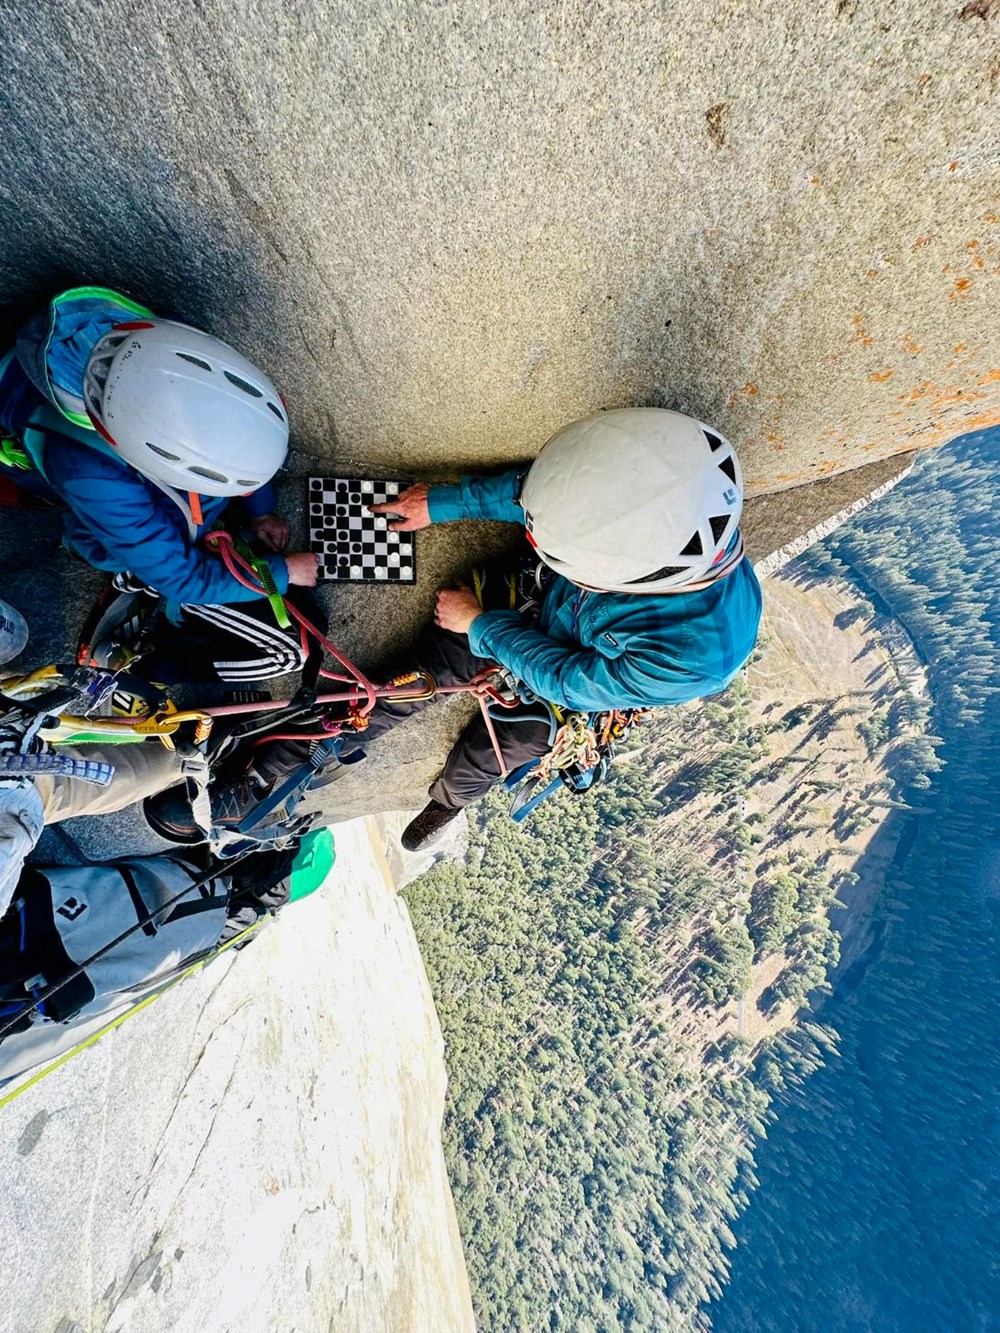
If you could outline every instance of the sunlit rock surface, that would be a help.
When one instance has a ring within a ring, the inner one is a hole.
[[[297,442],[323,458],[412,471],[527,456],[562,422],[601,407],[658,401],[700,414],[737,443],[753,491],[770,491],[995,423],[1000,417],[1000,363],[994,314],[1000,282],[995,5],[901,0],[888,11],[861,3],[670,4],[577,0],[546,7],[518,0],[501,8],[347,0],[288,6],[258,2],[238,11],[219,0],[186,7],[113,1],[99,6],[7,5],[0,16],[4,63],[0,300],[28,308],[61,283],[116,282],[154,306],[198,321],[263,360],[290,401]]]
[[[219,960],[18,1098],[0,1116],[0,1223],[9,1242],[0,1287],[0,1330],[126,1333],[269,1333],[273,1330],[334,1330],[338,1333],[465,1333],[474,1326],[465,1268],[440,1142],[445,1081],[441,1034],[406,908],[392,893],[381,853],[362,822],[337,829],[338,864],[320,894],[290,908],[247,949]]]

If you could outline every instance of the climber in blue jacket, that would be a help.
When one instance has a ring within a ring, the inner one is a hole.
[[[59,499],[66,507],[64,544],[94,567],[130,579],[124,588],[148,587],[164,599],[170,622],[196,621],[218,660],[213,671],[219,678],[243,681],[299,668],[302,653],[294,639],[277,628],[266,599],[237,581],[201,540],[235,498],[241,497],[244,521],[265,554],[276,591],[316,584],[316,559],[309,553],[286,553],[289,525],[276,514],[271,480],[287,453],[288,421],[284,403],[271,381],[253,364],[222,342],[186,325],[154,317],[148,310],[106,288],[78,288],[61,294],[20,330],[15,348],[0,363],[0,456],[5,476]]]

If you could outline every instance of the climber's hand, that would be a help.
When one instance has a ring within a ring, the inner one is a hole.
[[[428,501],[429,485],[425,483],[417,483],[404,490],[399,496],[388,502],[369,506],[370,513],[379,514],[397,514],[398,518],[387,523],[388,529],[396,531],[416,531],[431,525]]]
[[[298,552],[285,555],[289,585],[311,587],[317,586],[317,556],[310,552]]]
[[[467,634],[472,624],[482,611],[474,592],[468,587],[462,586],[457,589],[440,589],[437,594],[435,617],[435,623],[442,628],[458,634]]]
[[[290,536],[290,528],[288,523],[275,513],[269,513],[253,519],[251,523],[251,528],[255,537],[267,550],[277,553],[284,551],[287,547]]]

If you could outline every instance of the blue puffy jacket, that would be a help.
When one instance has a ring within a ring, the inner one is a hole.
[[[161,593],[170,605],[246,602],[260,597],[231,576],[222,561],[199,545],[204,532],[214,526],[231,501],[224,497],[201,496],[202,522],[196,525],[183,503],[184,497],[163,491],[114,454],[82,415],[56,406],[56,390],[80,381],[90,346],[115,323],[143,309],[104,289],[82,288],[60,295],[19,332],[16,351],[0,361],[0,435],[18,439],[50,490],[69,508],[63,524],[65,545],[96,568],[113,572],[128,571]],[[266,485],[240,501],[251,518],[274,511],[273,489]],[[287,565],[282,555],[266,556],[279,593],[288,591]]]
[[[506,667],[542,699],[580,711],[650,707],[681,703],[722,691],[750,656],[757,638],[762,603],[760,588],[749,560],[744,559],[732,573],[703,590],[665,595],[585,591],[558,574],[551,577],[536,627],[515,611],[484,611],[472,624],[468,638],[473,652]],[[523,474],[512,470],[494,477],[465,477],[459,485],[432,487],[429,498],[432,522],[476,517],[524,524],[518,500]]]

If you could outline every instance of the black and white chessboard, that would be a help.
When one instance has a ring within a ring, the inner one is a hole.
[[[350,478],[310,477],[308,483],[310,549],[318,555],[320,579],[344,582],[388,582],[413,584],[415,580],[414,533],[389,531],[386,516],[369,514],[368,505],[392,501],[408,483]]]

